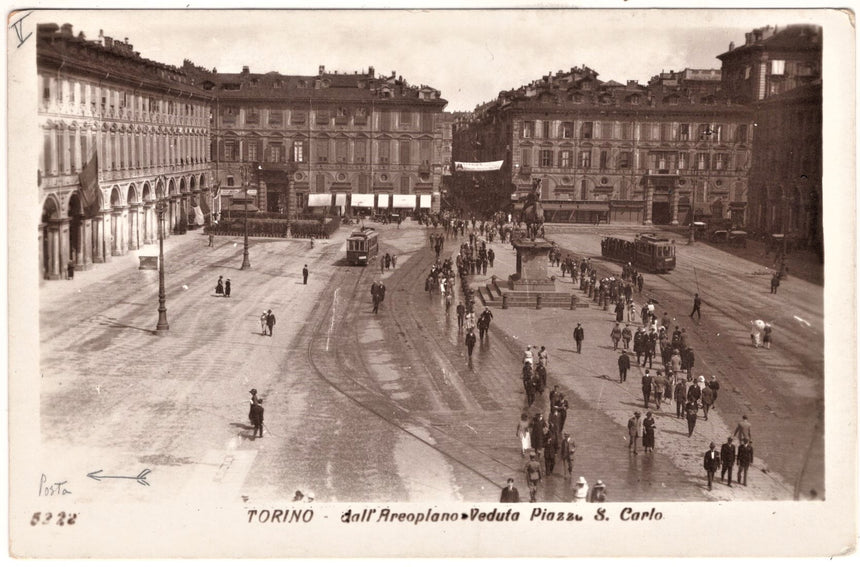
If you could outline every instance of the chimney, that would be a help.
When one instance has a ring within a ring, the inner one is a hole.
[[[735,46],[734,42],[730,42],[728,50],[730,51],[734,50]]]
[[[745,34],[745,45],[750,45],[752,42],[752,34],[753,33],[749,32]]]
[[[248,75],[249,73],[249,66],[243,66],[242,69],[242,75]]]
[[[368,69],[368,74],[370,78],[375,78],[375,68],[372,66],[371,65]]]
[[[66,23],[61,26],[61,33],[65,36],[72,36],[73,34],[73,29],[71,24],[67,23]]]
[[[318,75],[321,75],[325,74],[325,66],[323,65],[319,65],[318,70]]]

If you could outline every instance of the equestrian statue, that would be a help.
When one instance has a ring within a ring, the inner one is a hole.
[[[524,206],[520,216],[520,221],[525,223],[527,228],[527,236],[533,241],[540,232],[544,222],[544,214],[540,202],[540,188],[542,180],[538,178],[533,180],[532,184],[532,188],[524,200]]]

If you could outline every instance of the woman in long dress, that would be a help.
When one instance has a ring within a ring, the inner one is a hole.
[[[532,449],[530,433],[530,426],[527,413],[521,413],[521,419],[517,427],[517,436],[520,440],[521,444],[521,452],[523,456]]]
[[[646,417],[643,421],[643,446],[646,452],[652,452],[655,444],[655,421],[650,411],[646,413]]]

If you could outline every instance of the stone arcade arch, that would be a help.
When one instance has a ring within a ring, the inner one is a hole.
[[[125,236],[123,228],[123,215],[125,208],[120,189],[116,185],[111,188],[110,203],[110,256],[117,256],[122,255],[125,241]]]
[[[60,204],[56,196],[52,194],[46,198],[42,208],[42,214],[39,229],[39,245],[41,278],[46,279],[61,279],[64,275],[64,269],[67,262],[63,244],[64,239],[62,233],[64,228],[68,231],[68,225],[61,220],[61,209]]]
[[[155,230],[155,214],[153,205],[154,199],[154,195],[149,182],[144,182],[141,199],[142,205],[142,214],[141,218],[142,230],[140,231],[142,234],[143,244],[151,244],[156,239]]]
[[[128,186],[126,196],[126,200],[128,211],[126,220],[127,230],[127,250],[138,250],[141,244],[140,231],[140,222],[141,212],[140,199],[136,187],[133,183]]]

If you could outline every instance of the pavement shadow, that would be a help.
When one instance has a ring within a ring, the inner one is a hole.
[[[228,425],[242,429],[246,431],[251,431],[253,430],[253,426],[248,424],[235,422],[233,422]]]
[[[107,322],[101,322],[100,324],[111,328],[130,329],[140,331],[152,335],[157,335],[157,330],[143,328],[121,323],[116,320],[112,318],[106,318]]]

